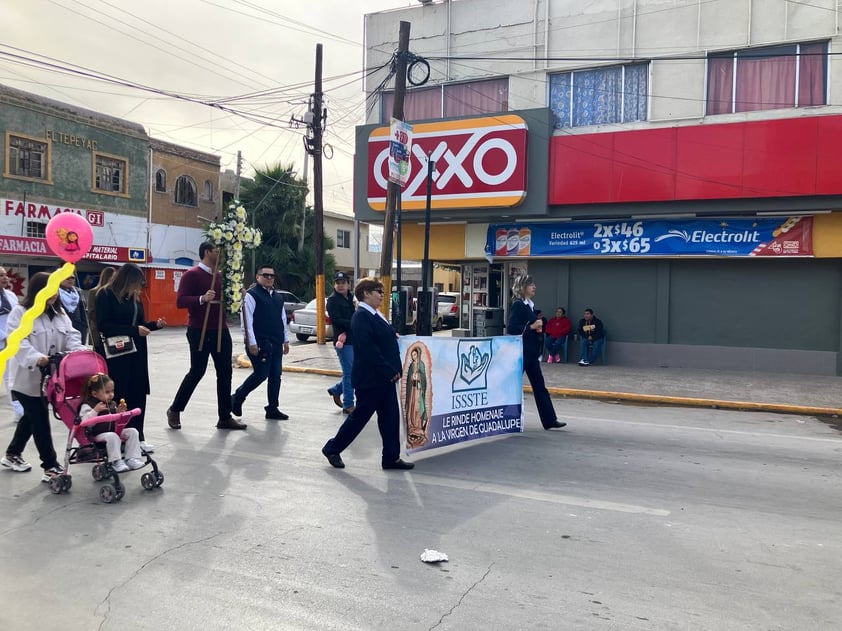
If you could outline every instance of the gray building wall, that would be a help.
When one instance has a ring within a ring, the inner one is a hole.
[[[565,307],[575,327],[585,308],[592,308],[604,323],[607,331],[609,363],[675,367],[722,368],[832,375],[838,373],[842,308],[842,262],[835,259],[751,260],[737,259],[707,260],[689,259],[627,260],[530,260],[529,269],[537,283],[536,305],[548,314],[557,306]]]

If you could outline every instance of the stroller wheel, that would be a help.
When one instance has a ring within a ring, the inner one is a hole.
[[[144,489],[149,490],[155,487],[155,480],[150,472],[147,472],[141,475],[141,484]]]
[[[105,485],[100,488],[99,493],[101,501],[105,503],[112,503],[115,497],[115,489],[110,485]]]
[[[115,498],[116,500],[120,500],[124,497],[125,493],[125,487],[121,485],[116,488]]]
[[[106,476],[105,469],[101,464],[95,464],[92,468],[92,476],[95,481],[99,481],[103,480]]]
[[[71,489],[72,485],[72,477],[69,475],[62,475],[59,477],[63,478],[63,485],[62,490],[64,491],[68,491]]]
[[[155,480],[155,487],[159,487],[163,484],[164,480],[164,474],[159,470],[158,470],[153,473]]]
[[[62,476],[56,476],[51,479],[49,483],[50,489],[53,494],[58,494],[62,492],[64,485],[63,481],[61,479]]]

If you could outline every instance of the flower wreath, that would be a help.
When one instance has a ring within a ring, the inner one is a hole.
[[[238,313],[241,307],[243,295],[243,250],[256,248],[260,245],[262,235],[260,230],[246,225],[247,214],[245,208],[236,200],[228,206],[221,222],[209,222],[205,232],[205,238],[221,250],[224,255],[223,262],[223,289],[224,299],[230,313]]]

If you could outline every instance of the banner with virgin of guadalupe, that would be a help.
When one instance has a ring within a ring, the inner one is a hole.
[[[405,431],[407,452],[426,450],[484,438],[523,431],[522,341],[520,337],[506,336],[483,338],[456,338],[403,336],[398,340],[403,363],[403,373],[399,394]]]

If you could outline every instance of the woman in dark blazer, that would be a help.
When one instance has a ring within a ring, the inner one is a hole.
[[[139,408],[141,412],[140,416],[133,417],[128,426],[137,429],[143,451],[153,453],[154,447],[145,441],[144,426],[146,398],[150,391],[146,335],[167,325],[163,318],[147,322],[140,296],[146,283],[143,272],[134,264],[126,263],[114,274],[109,285],[96,295],[96,317],[98,330],[105,338],[124,334],[131,337],[137,349],[135,353],[106,359],[109,373],[115,385],[115,399],[125,399],[128,409]]]
[[[521,335],[523,339],[523,370],[527,375],[531,386],[541,422],[545,430],[564,427],[566,423],[558,421],[554,408],[541,371],[540,360],[543,351],[541,337],[544,322],[536,315],[533,300],[536,288],[533,278],[527,275],[516,278],[512,290],[515,298],[510,309],[507,327],[507,333],[511,335]]]
[[[402,375],[402,368],[396,332],[379,310],[383,299],[383,284],[372,278],[363,278],[357,284],[354,292],[359,304],[351,320],[351,329],[354,342],[354,360],[351,377],[357,400],[355,409],[349,414],[334,438],[330,439],[322,449],[322,453],[333,467],[344,468],[344,463],[340,455],[360,433],[375,412],[383,445],[381,463],[383,469],[412,469],[415,465],[400,458],[400,414],[396,386]]]

